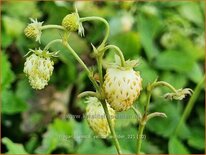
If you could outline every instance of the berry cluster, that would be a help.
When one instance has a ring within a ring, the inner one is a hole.
[[[64,38],[57,39],[52,41],[42,50],[40,49],[30,50],[28,54],[32,53],[26,60],[24,67],[24,71],[28,78],[33,89],[42,89],[47,85],[54,68],[54,62],[50,59],[56,56],[57,53],[50,53],[48,49],[54,43],[60,43],[67,48],[76,59],[84,68],[87,72],[90,79],[96,90],[93,92],[89,91],[81,93],[79,96],[87,96],[86,103],[87,103],[86,112],[87,120],[89,125],[94,132],[102,138],[108,137],[111,132],[117,152],[121,153],[120,147],[114,130],[115,120],[115,112],[121,112],[132,108],[137,115],[140,126],[140,129],[138,133],[138,154],[141,146],[141,138],[145,124],[150,119],[156,116],[166,117],[165,113],[155,112],[148,115],[148,108],[152,89],[158,86],[166,86],[173,92],[165,94],[165,98],[170,99],[182,100],[187,95],[191,95],[192,91],[190,88],[176,90],[173,86],[163,81],[155,81],[151,84],[148,84],[147,91],[148,98],[144,110],[144,115],[137,109],[132,106],[138,98],[142,89],[142,79],[139,72],[132,69],[138,64],[136,60],[129,60],[125,61],[122,51],[116,45],[107,45],[106,43],[109,33],[109,25],[107,21],[100,17],[88,17],[80,18],[78,12],[77,12],[66,15],[63,19],[61,25],[43,25],[43,22],[39,22],[36,20],[31,19],[32,23],[28,24],[24,31],[26,36],[40,42],[42,31],[48,29],[53,28],[62,30],[64,34]],[[103,22],[106,26],[106,34],[103,41],[97,48],[92,45],[94,54],[96,58],[97,62],[99,77],[99,81],[94,77],[95,73],[89,69],[87,67],[81,59],[71,47],[68,42],[69,33],[77,31],[82,36],[84,36],[84,29],[82,23],[86,21],[90,21],[92,20],[97,20]],[[103,77],[102,64],[102,60],[105,52],[111,48],[115,51],[120,61],[110,65],[106,69],[106,73]]]

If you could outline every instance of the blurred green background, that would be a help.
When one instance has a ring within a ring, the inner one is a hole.
[[[110,25],[111,31],[108,43],[119,46],[122,50],[126,59],[132,59],[141,58],[141,64],[135,69],[140,71],[143,81],[143,88],[150,82],[154,81],[157,77],[172,84],[177,88],[188,87],[194,89],[204,76],[205,46],[205,19],[205,6],[204,1],[198,2],[183,1],[167,2],[134,2],[130,1],[126,2],[108,2],[104,1],[100,2],[82,2],[84,1],[71,2],[57,1],[53,2],[31,1],[26,2],[2,1],[1,36],[1,97],[2,101],[1,107],[2,117],[1,115],[2,138],[1,144],[2,152],[11,154],[38,153],[46,154],[55,153],[105,153],[116,153],[115,148],[112,144],[111,138],[105,139],[96,138],[83,117],[86,105],[83,100],[77,99],[77,95],[84,90],[94,90],[85,72],[72,56],[67,51],[59,45],[52,46],[51,51],[61,50],[59,59],[54,59],[55,63],[55,68],[48,86],[44,89],[40,91],[32,90],[23,72],[23,68],[25,60],[24,55],[31,49],[40,47],[42,48],[50,41],[56,38],[61,38],[62,34],[56,30],[48,30],[44,31],[40,44],[25,37],[23,31],[29,22],[29,18],[36,18],[40,21],[44,21],[44,24],[60,24],[64,16],[74,11],[74,5],[75,3],[81,17],[90,16],[101,16],[108,20]],[[166,112],[168,119],[156,118],[148,122],[144,133],[146,137],[143,141],[142,152],[147,153],[172,153],[176,154],[180,153],[184,154],[193,153],[204,153],[205,149],[205,98],[204,85],[203,84],[192,109],[187,119],[182,125],[178,133],[177,138],[173,138],[173,133],[188,102],[189,97],[181,101],[168,101],[163,98],[163,94],[169,90],[156,88],[152,96],[152,100],[150,111],[155,111]],[[75,49],[88,66],[95,68],[96,61],[92,56],[92,52],[91,43],[98,47],[103,38],[105,28],[102,23],[96,22],[88,22],[84,24],[86,37],[80,38],[76,33],[72,34],[69,40],[70,45]],[[115,128],[122,147],[123,153],[135,153],[137,140],[135,138],[138,128],[137,120],[134,117],[130,118],[116,120]],[[143,90],[139,99],[134,105],[141,110],[146,100],[145,91]],[[113,61],[114,56],[111,51],[105,57],[105,61]],[[129,110],[118,114],[133,115],[133,111]],[[72,115],[78,116],[72,119]]]

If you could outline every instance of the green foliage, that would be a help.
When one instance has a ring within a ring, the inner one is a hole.
[[[189,154],[189,152],[185,146],[175,137],[171,137],[173,138],[170,138],[169,143],[169,153],[172,154],[181,154],[179,153],[184,154]]]
[[[9,138],[5,137],[2,139],[2,143],[5,144],[8,150],[9,151],[5,154],[28,154],[25,150],[22,144],[13,143]]]
[[[135,105],[141,112],[146,102],[146,86],[156,79],[168,82],[178,89],[185,87],[194,89],[204,75],[205,47],[205,31],[204,27],[205,19],[205,2],[176,1],[168,2],[111,2],[107,1],[99,2],[84,1],[70,2],[65,1],[45,2],[30,1],[26,2],[4,1],[2,5],[1,56],[1,94],[2,100],[1,104],[2,120],[2,153],[15,154],[22,154],[35,153],[42,154],[61,153],[66,154],[70,153],[97,154],[116,154],[115,148],[111,137],[105,140],[97,138],[89,127],[85,118],[65,119],[68,115],[79,115],[84,116],[86,104],[83,99],[76,99],[79,93],[86,90],[94,90],[85,72],[69,52],[60,44],[56,44],[49,48],[51,52],[59,51],[59,59],[54,58],[54,71],[48,86],[42,91],[32,90],[27,79],[23,73],[24,56],[30,48],[44,48],[48,42],[54,39],[64,37],[62,31],[52,29],[44,31],[41,38],[41,45],[25,37],[23,31],[29,22],[29,18],[36,18],[44,24],[60,24],[63,17],[69,13],[74,12],[74,2],[81,17],[92,16],[99,16],[105,18],[110,24],[110,35],[108,43],[116,45],[122,50],[126,59],[140,59],[140,64],[134,69],[140,72],[143,82],[143,90]],[[179,154],[198,153],[202,155],[205,151],[205,141],[204,136],[205,126],[204,87],[200,87],[194,106],[188,114],[187,120],[182,122],[181,127],[174,137],[176,127],[188,102],[188,98],[182,101],[172,102],[165,100],[162,96],[170,90],[166,88],[156,88],[153,93],[149,112],[164,112],[168,118],[155,117],[147,123],[144,133],[147,137],[142,141],[142,153],[160,154],[162,153]],[[100,44],[105,33],[105,27],[101,22],[84,22],[85,37],[81,37],[75,33],[71,33],[69,39],[70,45],[90,68],[95,74],[97,70],[96,63],[92,56],[92,50],[91,43],[96,47]],[[136,153],[138,122],[132,109],[118,114],[115,127],[124,154]],[[109,51],[102,62],[112,62],[114,55],[114,51]],[[52,110],[58,111],[56,116]],[[82,138],[83,135],[90,138]],[[54,101],[58,103],[53,106]],[[12,142],[15,138],[16,143]]]
[[[49,125],[47,131],[43,136],[43,141],[41,146],[37,148],[36,153],[41,154],[48,154],[53,152],[51,151],[53,151],[59,147],[63,147],[69,151],[67,152],[72,152],[73,147],[74,143],[72,140],[73,130],[73,126],[71,121],[64,121],[59,119],[55,119],[53,123]]]

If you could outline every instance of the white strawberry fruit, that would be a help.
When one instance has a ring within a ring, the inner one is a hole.
[[[131,68],[115,67],[111,67],[106,70],[106,74],[104,78],[104,82],[103,87],[105,95],[107,101],[115,111],[119,111],[118,112],[127,110],[128,109],[132,106],[134,102],[138,97],[142,88],[142,80],[139,73],[135,71]]]
[[[96,134],[102,138],[105,138],[109,136],[110,134],[110,130],[105,113],[101,103],[96,97],[89,97],[86,102],[87,102],[86,112],[86,116],[88,123],[91,128]],[[107,105],[109,112],[110,118],[111,120],[113,125],[114,125],[115,117],[115,111],[111,108],[109,104],[107,104]]]

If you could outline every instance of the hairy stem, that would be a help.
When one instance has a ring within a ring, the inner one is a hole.
[[[105,51],[109,49],[114,49],[116,54],[120,57],[121,63],[122,68],[124,65],[125,67],[125,59],[123,54],[119,47],[118,47],[114,45],[109,45],[104,48],[105,50]]]
[[[157,81],[159,82],[154,82],[151,86],[152,89],[158,86],[164,86],[168,88],[174,92],[178,91],[170,84],[164,81]]]
[[[88,74],[88,76],[90,80],[93,84],[96,90],[99,91],[99,87],[97,83],[93,77],[93,73],[91,73],[91,72],[82,60],[71,47],[68,43],[64,41],[63,44],[71,53],[82,66],[86,71]]]
[[[104,109],[108,124],[109,124],[109,126],[112,136],[116,149],[119,155],[120,153],[121,155],[121,150],[118,139],[117,138],[114,128],[113,124],[112,124],[108,109],[107,105],[106,104],[105,100],[101,100],[102,105]]]
[[[66,31],[66,30],[63,26],[57,25],[45,25],[41,27],[41,30],[52,29],[57,29]]]
[[[140,154],[142,141],[143,132],[145,127],[145,123],[140,123],[137,137],[137,154]]]
[[[104,47],[108,38],[110,30],[109,24],[108,23],[105,19],[100,17],[92,16],[93,17],[88,17],[80,18],[80,22],[91,21],[96,20],[100,21],[104,23],[106,27],[106,33],[102,42],[99,47]]]
[[[62,43],[62,39],[56,39],[54,40],[53,40],[46,45],[44,49],[44,50],[48,50],[54,43]]]

